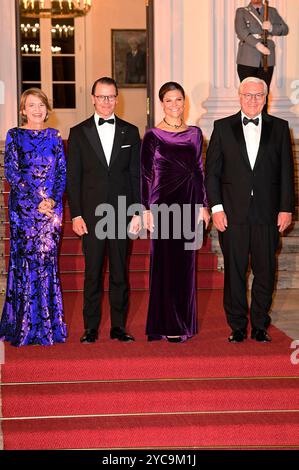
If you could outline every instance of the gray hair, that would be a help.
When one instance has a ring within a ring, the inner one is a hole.
[[[263,84],[264,94],[267,95],[268,93],[268,87],[265,81],[259,78],[255,77],[246,77],[240,84],[238,90],[239,94],[241,94],[242,89],[245,84],[248,83],[252,83]]]

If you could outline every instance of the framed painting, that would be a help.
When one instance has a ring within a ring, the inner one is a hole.
[[[146,70],[146,66],[147,62],[146,57],[146,29],[136,29],[132,30],[124,29],[113,29],[112,31],[112,75],[119,87],[147,87],[146,80],[147,75]]]

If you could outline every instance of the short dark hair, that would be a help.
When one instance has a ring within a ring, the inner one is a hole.
[[[159,98],[162,103],[163,100],[165,95],[168,91],[179,90],[181,93],[184,99],[185,99],[185,92],[183,88],[179,83],[172,81],[168,82],[167,82],[162,85],[159,91]]]
[[[109,85],[113,85],[115,87],[116,93],[116,97],[118,94],[118,89],[116,81],[113,78],[109,77],[102,77],[98,79],[94,82],[94,83],[92,87],[91,94],[94,95],[96,87],[98,83]]]

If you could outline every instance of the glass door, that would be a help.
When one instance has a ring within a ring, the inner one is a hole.
[[[85,21],[84,17],[76,18],[43,18],[33,14],[29,17],[19,16],[19,38],[20,60],[19,73],[20,93],[31,87],[41,88],[47,95],[53,108],[53,112],[50,116],[48,125],[60,129],[63,138],[67,138],[70,127],[86,117],[85,82],[85,70],[84,39]]]

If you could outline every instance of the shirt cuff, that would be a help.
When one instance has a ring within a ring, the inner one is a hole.
[[[79,218],[83,218],[82,217],[80,214],[79,216],[77,216],[73,218],[72,217],[72,221],[73,221]]]
[[[211,208],[212,212],[212,214],[216,213],[217,212],[224,211],[224,209],[222,204],[219,204],[215,205]]]

